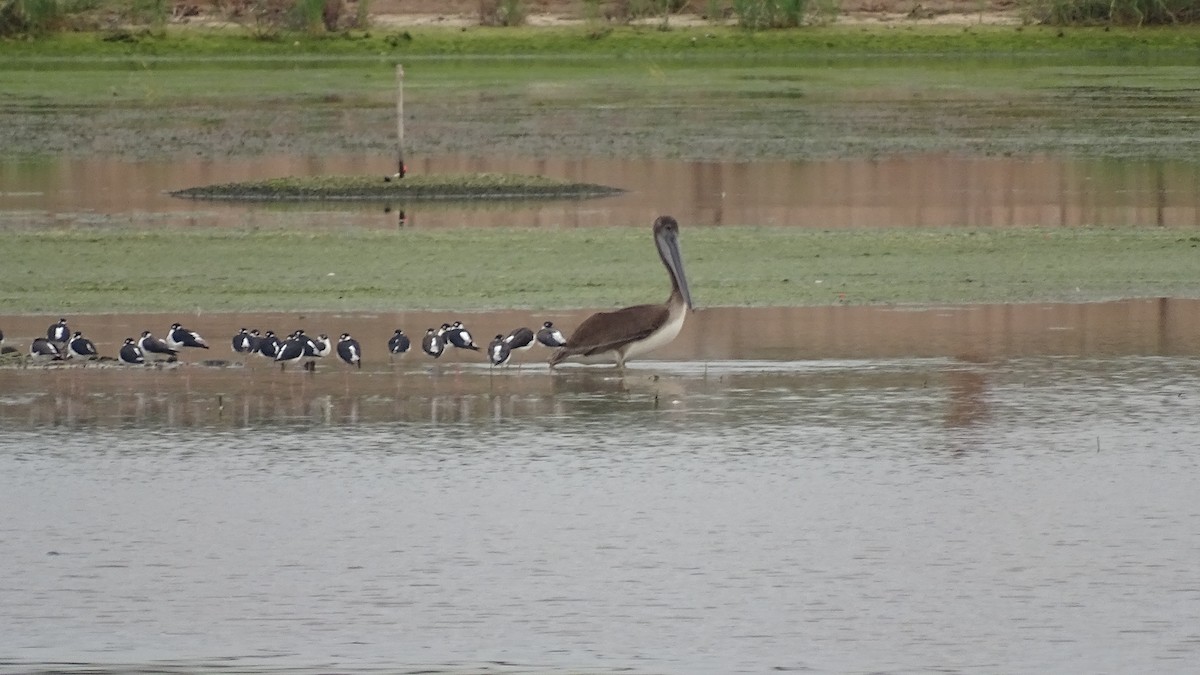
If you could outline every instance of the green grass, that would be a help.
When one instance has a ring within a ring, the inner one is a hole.
[[[57,33],[35,40],[0,40],[0,68],[12,67],[14,58],[82,56],[116,58],[192,57],[345,58],[396,60],[431,57],[510,56],[524,59],[574,56],[685,58],[700,54],[743,54],[761,58],[784,56],[836,57],[843,56],[878,57],[883,54],[1002,55],[1083,52],[1155,52],[1196,49],[1199,26],[1167,26],[1150,29],[968,26],[923,26],[871,27],[832,25],[773,31],[750,31],[736,28],[710,26],[675,28],[665,31],[652,27],[520,27],[467,29],[427,27],[352,32],[333,36],[289,35],[271,39],[256,38],[247,30],[174,29],[163,32],[105,33]],[[93,67],[107,67],[101,59]]]
[[[345,230],[325,233],[221,231],[19,231],[5,233],[5,251],[15,252],[0,269],[0,313],[166,311],[482,309],[606,307],[663,300],[668,287],[647,231],[611,228],[590,230],[541,230],[533,229],[402,231]],[[872,304],[1080,301],[1149,296],[1200,297],[1200,238],[1187,231],[1137,229],[889,230],[830,232],[745,227],[686,229],[682,239],[686,267],[698,306],[799,306],[837,303]]]

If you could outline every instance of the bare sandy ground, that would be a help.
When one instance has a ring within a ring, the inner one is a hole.
[[[1016,0],[842,0],[838,5],[836,23],[923,23],[938,24],[1009,23],[1021,21]],[[380,25],[424,25],[435,24],[461,26],[478,24],[481,4],[494,4],[495,0],[371,0],[370,15]],[[590,20],[609,19],[617,15],[617,1],[599,2],[595,9],[580,0],[524,0],[522,6],[528,14],[526,24],[538,26],[570,25]],[[671,25],[709,25],[710,19],[704,15],[710,8],[709,0],[694,0],[668,19]],[[661,19],[646,19],[644,23],[660,23]],[[715,3],[720,7],[729,3]]]
[[[1022,23],[1025,18],[1014,0],[842,0],[834,17],[814,17],[814,21],[848,25],[1014,25]],[[495,4],[497,0],[371,0],[368,11],[372,27],[385,29],[415,26],[439,26],[463,28],[480,25],[481,5]],[[526,13],[524,24],[537,27],[558,27],[579,25],[597,21],[618,21],[617,1],[599,2],[597,10],[580,0],[524,0],[522,6]],[[734,24],[735,20],[728,16],[715,19],[706,15],[708,0],[695,0],[668,18],[668,24],[675,27],[706,26],[716,23]],[[220,10],[210,0],[203,0],[193,6],[200,14],[182,18],[183,22],[209,25],[223,23]],[[342,17],[353,16],[357,13],[357,0],[343,0]],[[664,19],[656,17],[629,21],[636,25],[660,25]]]
[[[991,11],[962,13],[958,12],[938,13],[926,11],[915,13],[873,12],[842,13],[829,23],[843,25],[938,25],[959,26],[982,25],[1019,25],[1024,21],[1018,13]],[[404,14],[376,14],[372,16],[372,25],[381,28],[398,28],[410,26],[431,26],[466,27],[479,25],[478,16],[469,14]],[[537,27],[557,27],[583,25],[589,20],[571,15],[543,13],[526,16],[525,24]],[[714,25],[712,21],[698,14],[679,14],[670,16],[668,21],[670,26],[681,27]],[[632,25],[657,25],[663,23],[660,18],[633,20]],[[733,25],[734,21],[726,20],[721,23]]]

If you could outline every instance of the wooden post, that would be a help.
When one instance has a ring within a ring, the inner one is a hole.
[[[398,63],[396,67],[397,91],[396,98],[397,120],[398,161],[396,178],[404,178],[406,171],[404,152],[404,123],[403,100],[404,71],[402,64]]]

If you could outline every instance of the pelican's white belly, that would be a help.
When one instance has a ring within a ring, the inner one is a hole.
[[[623,361],[627,361],[663,347],[675,339],[682,329],[686,317],[687,309],[681,304],[671,303],[667,320],[661,327],[654,331],[645,339],[633,342],[625,346]]]

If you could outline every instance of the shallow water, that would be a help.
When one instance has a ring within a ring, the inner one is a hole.
[[[466,369],[446,392],[402,386],[359,402],[413,410],[387,421],[353,416],[338,395],[293,391],[295,407],[243,425],[198,415],[190,425],[135,412],[110,425],[79,419],[56,426],[6,423],[0,435],[0,552],[3,669],[18,672],[65,662],[113,672],[152,668],[314,671],[758,673],[775,669],[826,672],[968,671],[1188,672],[1200,654],[1200,547],[1195,360],[1188,357],[1033,357],[974,364],[938,359],[645,364],[624,382],[592,372],[506,374],[499,386]],[[214,406],[203,397],[169,394],[182,408]],[[288,397],[275,383],[262,382],[260,402]],[[100,397],[89,405],[100,415],[123,404]]]
[[[362,372],[321,365],[315,374],[187,363],[171,369],[2,368],[0,381],[0,670],[314,672],[635,672],[639,673],[884,672],[1190,672],[1200,654],[1200,505],[1196,502],[1199,368],[1193,305],[1173,300],[1070,306],[880,310],[846,308],[704,317],[658,360],[633,364],[623,379],[607,368],[572,368],[550,375],[542,364],[493,372],[477,362],[371,361]],[[703,339],[740,320],[759,327],[770,354],[730,359]],[[470,324],[511,323],[506,315],[470,316]],[[361,333],[391,320],[359,316]],[[45,317],[22,317],[33,330]]]
[[[792,361],[822,359],[945,357],[974,361],[1023,356],[1200,355],[1200,299],[1150,298],[1088,303],[1044,303],[918,307],[914,306],[720,307],[694,310],[676,340],[654,353],[655,358],[678,361]],[[365,368],[420,367],[432,363],[419,352],[419,339],[427,328],[462,319],[480,344],[520,326],[536,328],[548,320],[568,333],[594,309],[544,311],[508,310],[452,313],[425,311],[367,313],[305,312],[154,314],[71,314],[69,325],[94,341],[102,355],[114,358],[123,340],[149,330],[161,337],[172,323],[179,322],[206,337],[213,349],[183,354],[185,363],[208,359],[233,360],[229,339],[243,326],[284,335],[301,328],[311,335],[351,333],[363,346]],[[43,336],[58,315],[0,315],[0,331],[4,332],[7,345],[23,354],[34,337]],[[399,359],[388,359],[385,345],[397,327],[413,337],[415,352]],[[452,350],[437,363],[485,363],[484,354]],[[514,362],[544,364],[549,352],[539,348],[518,354]],[[338,362],[320,368],[337,370]]]
[[[282,176],[335,174],[384,175],[394,170],[392,156],[270,157],[251,159],[181,159],[153,162],[127,162],[104,157],[62,158],[0,162],[0,227],[158,227],[318,228],[348,226],[387,228],[643,226],[659,213],[671,213],[685,223],[700,225],[757,225],[829,228],[872,227],[1049,227],[1090,225],[1190,227],[1200,225],[1200,168],[1193,163],[1118,159],[1069,159],[1045,156],[1017,158],[924,154],[883,158],[784,162],[701,162],[652,160],[479,158],[450,156],[416,159],[409,168],[416,173],[447,173],[494,171],[534,174],[624,188],[627,194],[594,200],[501,203],[233,204],[175,199],[166,193],[187,187]]]

